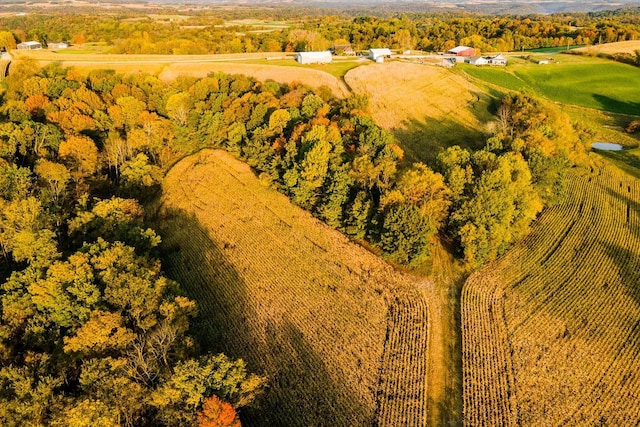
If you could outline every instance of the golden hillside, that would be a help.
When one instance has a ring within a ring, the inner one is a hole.
[[[565,201],[545,211],[535,225],[531,234],[512,248],[500,259],[470,277],[464,287],[461,301],[463,344],[463,372],[465,420],[468,425],[636,425],[640,417],[640,373],[637,368],[640,357],[640,225],[640,181],[607,166],[590,173],[572,173]]]
[[[416,279],[396,272],[386,263],[290,203],[286,197],[263,185],[246,165],[225,152],[206,150],[182,160],[168,174],[163,184],[162,214],[159,220],[167,254],[164,264],[168,271],[200,305],[199,333],[208,350],[246,358],[251,369],[267,375],[269,385],[257,414],[243,413],[243,420],[249,425],[385,425],[425,424],[427,415],[427,306],[421,292],[415,288]],[[429,282],[421,280],[420,286],[430,286]]]
[[[581,48],[576,49],[573,51],[596,56],[595,55],[601,54],[612,55],[618,53],[625,53],[634,54],[635,51],[640,49],[640,40],[629,40],[627,41],[601,44],[599,45],[588,46]]]
[[[437,149],[455,145],[465,145],[479,143],[483,140],[486,123],[491,119],[487,109],[489,100],[482,90],[472,84],[464,76],[444,68],[435,66],[398,62],[391,62],[356,68],[345,74],[345,81],[355,93],[369,95],[371,113],[377,124],[386,129],[391,131],[398,137],[411,160],[431,160],[437,153]]]

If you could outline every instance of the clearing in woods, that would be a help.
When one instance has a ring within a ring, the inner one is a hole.
[[[640,182],[608,165],[571,171],[565,202],[545,210],[534,226],[531,234],[512,248],[501,258],[471,276],[464,285],[461,302],[463,337],[463,374],[465,421],[468,425],[636,425],[640,418],[640,287]]]
[[[246,164],[221,151],[205,150],[178,162],[168,173],[163,184],[162,205],[158,215],[158,224],[164,239],[164,265],[171,277],[179,281],[189,296],[198,302],[200,309],[195,332],[207,350],[244,358],[252,371],[268,376],[268,387],[256,410],[241,409],[243,424],[272,426],[347,425],[371,425],[390,426],[427,424],[432,404],[428,398],[428,302],[425,297],[433,286],[428,280],[399,273],[377,257],[291,204],[286,197],[263,185]]]
[[[479,148],[484,145],[486,125],[489,121],[494,120],[488,110],[490,99],[483,90],[475,86],[462,76],[440,67],[400,62],[379,63],[350,70],[345,76],[345,81],[355,93],[369,95],[371,114],[378,125],[392,132],[400,141],[409,161],[432,162],[440,149],[453,145],[459,145]]]

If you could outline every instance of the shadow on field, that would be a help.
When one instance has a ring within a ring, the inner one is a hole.
[[[617,113],[640,116],[640,104],[633,102],[626,102],[611,98],[607,96],[598,94],[594,94],[593,97],[601,106],[604,110],[613,112]]]
[[[621,169],[633,177],[640,179],[640,158],[634,150],[622,150],[618,151],[598,150],[593,150],[603,157],[610,159]]]
[[[439,152],[451,146],[457,145],[463,148],[479,149],[484,146],[486,138],[482,129],[468,127],[454,120],[446,119],[441,121],[427,117],[424,121],[413,120],[404,123],[404,127],[392,131],[395,137],[402,142],[402,147],[405,151],[405,158],[408,163],[421,162],[433,166]]]
[[[254,371],[260,364],[260,360],[253,360],[251,351],[257,344],[246,327],[240,327],[249,318],[256,316],[249,304],[242,279],[233,266],[226,260],[223,249],[210,239],[208,232],[198,222],[194,216],[177,209],[165,209],[158,221],[162,239],[162,260],[164,268],[171,279],[178,281],[189,297],[197,301],[200,314],[193,323],[191,332],[198,340],[204,350],[211,352],[224,352],[229,356],[246,360]]]
[[[619,275],[622,283],[626,286],[627,293],[634,301],[640,307],[640,287],[638,284],[640,280],[640,259],[637,254],[624,247],[619,244],[608,241],[601,242],[605,249],[605,252],[615,264],[617,266]]]
[[[212,239],[207,231],[193,215],[174,209],[166,209],[158,215],[156,228],[160,229],[163,240],[163,263],[167,276],[179,282],[187,295],[198,303],[200,313],[193,323],[191,331],[206,352],[223,352],[233,358],[241,358],[247,361],[249,371],[267,376],[266,390],[251,407],[240,409],[242,425],[249,426],[372,425],[372,419],[364,404],[357,405],[358,395],[343,384],[347,381],[338,383],[329,373],[321,355],[317,354],[304,336],[287,315],[278,318],[265,309],[258,313],[255,308],[257,301],[252,300],[252,291],[248,286],[243,273],[230,262],[225,252],[234,249],[228,244],[222,245]]]
[[[619,219],[619,223],[632,233],[638,238],[640,238],[640,227],[636,221],[631,220],[631,215],[640,216],[640,203],[632,198],[624,194],[624,191],[628,193],[630,189],[627,185],[621,184],[619,191],[615,191],[610,188],[604,187],[602,188],[608,195],[626,205],[626,215],[620,218]],[[636,177],[640,178],[640,169],[636,171],[639,175]]]

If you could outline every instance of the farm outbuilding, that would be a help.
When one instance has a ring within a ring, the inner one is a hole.
[[[389,48],[371,48],[368,57],[369,58],[377,62],[381,62],[386,58],[390,58],[392,54]]]
[[[69,47],[69,43],[65,42],[47,42],[48,49],[53,50],[61,49],[65,49]]]
[[[476,55],[476,51],[474,48],[466,46],[458,46],[446,52],[446,53],[458,56],[472,56]]]
[[[330,50],[336,55],[354,56],[357,54],[356,53],[353,48],[350,44],[335,44]]]
[[[489,64],[489,62],[486,58],[479,56],[473,56],[469,57],[467,62],[472,65],[476,65],[476,66]]]
[[[313,51],[311,52],[299,52],[296,56],[296,61],[302,64],[332,63],[332,53],[329,51]]]
[[[29,42],[24,42],[17,45],[17,49],[24,50],[35,50],[42,49],[42,45],[40,42],[34,41],[27,41]]]

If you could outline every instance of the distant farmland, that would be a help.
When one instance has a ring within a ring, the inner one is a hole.
[[[598,54],[612,55],[618,53],[623,53],[634,54],[636,50],[640,50],[640,40],[630,40],[626,41],[611,43],[607,43],[598,45],[588,46],[574,50],[577,52],[589,55],[600,55]]]
[[[289,203],[286,197],[264,186],[252,173],[249,167],[225,152],[206,150],[181,161],[168,174],[163,185],[162,209],[158,222],[163,234],[166,269],[199,304],[200,312],[195,331],[207,350],[245,358],[252,370],[268,376],[268,387],[257,410],[242,412],[243,424],[269,426],[354,425],[425,425],[428,417],[427,392],[428,308],[420,288],[430,285],[426,279],[418,279],[395,272],[389,265]]]
[[[464,286],[461,301],[463,344],[463,373],[465,420],[468,425],[598,425],[625,426],[636,425],[640,419],[640,287],[640,182],[607,165],[588,172],[572,172],[565,202],[545,211],[535,225],[532,233],[512,248],[500,259],[470,277]]]
[[[172,80],[181,75],[204,77],[210,73],[221,72],[229,74],[244,74],[262,81],[271,80],[281,83],[300,82],[316,89],[325,85],[338,97],[346,97],[349,91],[342,81],[329,72],[334,72],[340,75],[344,69],[358,65],[352,62],[338,62],[328,65],[325,69],[313,69],[319,66],[301,67],[290,57],[284,60],[285,53],[262,53],[215,55],[125,55],[86,53],[71,54],[68,50],[60,54],[47,51],[13,51],[12,54],[17,61],[26,58],[33,58],[43,65],[53,62],[59,62],[64,66],[71,66],[84,73],[97,69],[111,69],[124,74],[144,72],[156,75],[165,80]]]
[[[541,65],[530,62],[524,63],[520,62],[506,67],[483,67],[465,66],[464,71],[473,77],[513,90],[531,89],[541,96],[560,103],[592,108],[615,113],[634,115],[640,115],[640,92],[637,88],[640,77],[640,68],[603,59],[564,55],[555,55],[552,63]]]

